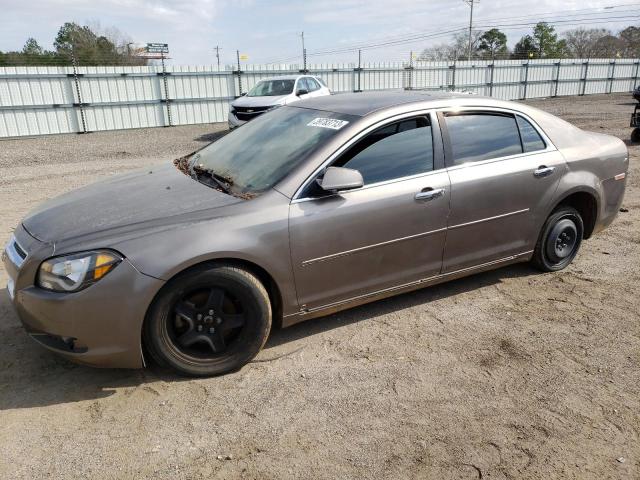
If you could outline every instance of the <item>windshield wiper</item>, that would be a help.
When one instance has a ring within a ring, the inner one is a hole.
[[[232,195],[231,187],[233,184],[233,180],[231,179],[216,173],[214,171],[197,166],[199,165],[194,165],[192,169],[196,177],[200,174],[206,174],[209,179],[213,181],[220,190],[227,194]]]

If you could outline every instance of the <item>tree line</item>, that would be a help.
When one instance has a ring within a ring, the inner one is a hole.
[[[580,27],[564,32],[560,37],[552,25],[545,22],[538,22],[530,34],[524,35],[515,45],[513,49],[508,48],[506,34],[497,28],[484,31],[471,31],[471,58],[487,60],[496,59],[581,58],[640,58],[640,27],[630,26],[613,35],[609,29]],[[418,60],[467,60],[469,55],[469,32],[455,34],[452,41],[424,49],[419,56]]]
[[[72,65],[74,58],[77,65],[90,66],[121,65],[146,65],[146,59],[135,55],[139,52],[134,48],[128,38],[115,29],[103,31],[99,25],[94,26],[80,25],[74,22],[68,22],[61,26],[53,42],[54,50],[47,50],[41,47],[34,38],[28,38],[21,51],[0,52],[0,66]]]

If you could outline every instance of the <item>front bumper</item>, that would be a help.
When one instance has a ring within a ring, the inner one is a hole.
[[[147,308],[164,282],[138,272],[130,262],[125,260],[99,282],[82,291],[74,293],[61,293],[46,291],[34,285],[37,269],[43,260],[52,254],[52,247],[26,237],[27,233],[21,228],[16,230],[16,237],[28,253],[23,265],[18,269],[7,256],[3,256],[5,267],[15,289],[12,303],[27,333],[41,345],[75,362],[101,367],[124,368],[139,368],[143,366],[141,350],[141,331]]]
[[[240,120],[230,111],[228,115],[228,119],[229,129],[231,130],[240,126],[248,122],[241,120]]]

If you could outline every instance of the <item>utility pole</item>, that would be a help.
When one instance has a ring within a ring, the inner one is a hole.
[[[306,52],[304,36],[304,31],[302,31],[300,36],[301,36],[302,49],[303,59],[303,69],[306,74],[307,69],[306,64]]]
[[[469,62],[471,60],[472,52],[472,37],[473,17],[474,3],[476,3],[480,1],[478,0],[462,0],[470,6],[470,12],[469,31],[468,54],[468,58]]]
[[[218,45],[215,47],[217,63],[218,71],[220,68],[220,59],[219,52],[220,48]]]

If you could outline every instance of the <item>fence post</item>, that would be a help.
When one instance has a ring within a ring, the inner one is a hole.
[[[161,50],[161,57],[162,73],[164,89],[167,114],[168,124],[167,126],[172,126],[171,110],[170,105],[167,76],[166,67],[164,59],[164,52],[165,51]]]
[[[457,56],[456,59],[455,58],[452,66],[451,64],[448,68],[452,70],[452,76],[451,91],[455,91],[456,87],[456,69]]]
[[[609,90],[607,93],[611,94],[612,91],[613,93],[613,81],[616,77],[616,60],[614,57],[613,62],[608,62],[611,67],[611,73],[609,76]]]
[[[354,89],[354,92],[362,92],[361,85],[361,74],[362,70],[361,63],[361,50],[358,50],[358,66],[355,70],[357,73],[357,89]]]
[[[558,93],[558,89],[560,77],[561,62],[559,59],[559,61],[555,63],[556,69],[556,73],[554,81],[555,83],[554,88],[554,92],[553,97],[557,97]]]
[[[240,59],[239,50],[237,50],[237,68],[236,72],[233,72],[237,75],[238,83],[238,95],[241,96],[243,92],[242,86],[241,69]]]
[[[405,67],[405,71],[407,71],[407,86],[405,86],[405,90],[410,90],[412,89],[413,71],[413,52],[410,52],[409,66]]]
[[[74,84],[78,102],[73,105],[79,107],[80,116],[81,120],[82,132],[77,133],[87,133],[86,123],[82,100],[80,87],[79,82],[79,76],[77,70],[77,61],[75,55],[75,51],[72,46],[71,55],[73,71]]]
[[[489,92],[489,96],[493,96],[494,75],[495,61],[495,60],[492,60],[492,62],[489,66],[490,70],[490,79]]]
[[[582,93],[579,93],[579,96],[584,96],[586,91],[587,78],[588,74],[589,64],[589,59],[586,60],[588,61],[583,63],[584,67],[584,74],[582,79]]]
[[[524,86],[524,90],[522,99],[524,100],[527,98],[528,78],[529,66],[530,60],[528,60],[526,64],[523,64],[523,65],[525,69],[525,77],[523,82]]]

